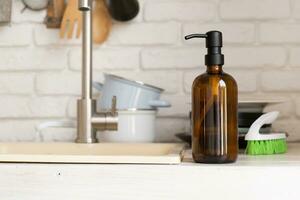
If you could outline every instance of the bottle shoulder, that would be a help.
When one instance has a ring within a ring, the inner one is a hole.
[[[224,80],[228,81],[226,82],[231,82],[235,85],[237,85],[237,83],[233,76],[229,74],[224,72],[222,76]]]
[[[216,83],[220,83],[232,86],[233,87],[237,87],[237,83],[233,76],[225,72],[223,72],[219,74],[213,74],[205,73],[201,74],[195,78],[194,83],[193,81],[193,86],[201,85],[205,84]]]

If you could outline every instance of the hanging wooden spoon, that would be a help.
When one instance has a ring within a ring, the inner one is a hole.
[[[112,23],[111,22],[110,14],[109,13],[105,3],[104,0],[96,0],[95,3],[95,5],[93,13],[93,39],[94,43],[100,44],[104,42],[107,38],[110,32]]]

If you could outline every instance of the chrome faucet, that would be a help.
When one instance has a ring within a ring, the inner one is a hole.
[[[92,49],[92,7],[93,0],[79,0],[79,9],[82,13],[82,78],[82,94],[81,98],[77,103],[77,134],[76,143],[93,143],[97,142],[96,133],[97,130],[117,130],[118,126],[118,115],[116,111],[116,105],[117,101],[116,97],[113,97],[112,102],[112,106],[110,111],[101,112],[97,112],[96,105],[96,100],[92,99]]]

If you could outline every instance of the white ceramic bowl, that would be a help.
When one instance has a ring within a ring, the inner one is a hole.
[[[117,108],[122,110],[127,109],[155,109],[159,107],[169,107],[171,106],[169,102],[160,99],[160,95],[163,91],[163,89],[150,85],[141,82],[129,80],[118,76],[109,74],[105,74],[105,80],[104,84],[96,82],[93,83],[94,88],[100,91],[101,95],[101,99],[98,99],[97,104],[98,108],[105,109],[110,109],[113,96],[117,96]]]
[[[41,10],[46,8],[48,4],[49,0],[23,0],[23,3],[28,7],[33,10]]]

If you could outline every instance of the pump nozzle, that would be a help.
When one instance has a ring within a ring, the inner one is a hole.
[[[185,35],[185,40],[188,40],[194,38],[207,38],[207,34],[191,34],[186,36]]]
[[[218,31],[210,31],[205,34],[192,34],[185,36],[185,40],[188,40],[194,38],[205,38],[206,40],[206,47],[208,51],[207,55],[205,57],[205,64],[209,66],[212,65],[223,65],[224,63],[224,56],[221,52],[221,47],[223,46],[222,37],[222,33]]]

